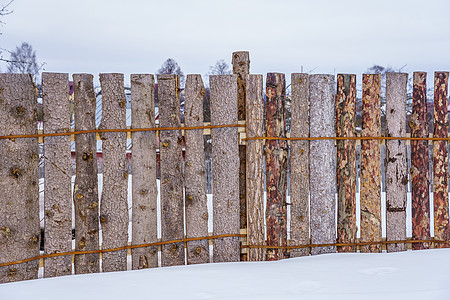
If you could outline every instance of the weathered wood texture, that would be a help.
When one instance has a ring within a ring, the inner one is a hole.
[[[4,263],[33,257],[39,255],[40,238],[39,211],[38,143],[37,138],[23,138],[19,139],[6,139],[0,140],[0,172],[1,176],[0,187],[1,192],[0,199],[0,262]],[[21,134],[37,134],[37,92],[30,74],[0,74],[0,105],[1,109],[0,128],[2,135]],[[38,260],[22,264],[0,267],[0,283],[38,278]]]
[[[407,189],[408,179],[406,142],[401,140],[386,140],[386,156],[385,160],[386,170],[386,237],[387,241],[402,240],[406,240],[406,215]],[[406,137],[406,103],[408,74],[404,73],[386,73],[386,125],[387,129],[386,136],[402,137]],[[388,244],[386,247],[388,252],[407,251],[406,244],[402,243],[396,244]]]
[[[411,176],[412,196],[412,239],[417,240],[430,239],[430,233],[429,182],[429,164],[428,141],[422,140],[411,140],[411,168],[410,172]],[[411,130],[411,137],[418,137],[423,138],[428,137],[427,110],[426,83],[426,72],[414,72],[413,77],[413,93],[412,114],[409,123]],[[412,250],[429,249],[429,243],[412,243]]]
[[[212,164],[213,186],[213,231],[214,235],[228,234],[239,234],[240,223],[239,218],[240,213],[239,196],[239,159],[238,136],[237,128],[218,128],[211,130],[212,144]],[[237,107],[237,75],[214,75],[210,77],[211,99],[211,125],[236,124],[238,120]],[[239,261],[240,257],[239,237],[227,237],[227,238],[214,239],[213,262],[224,262]]]
[[[75,250],[85,251],[92,250],[98,250],[99,246],[99,208],[97,166],[97,146],[95,133],[88,133],[75,136],[76,163],[76,175],[73,196],[75,215]],[[95,129],[96,96],[94,91],[93,82],[93,76],[89,74],[73,74],[74,90],[74,109],[75,131]],[[99,254],[95,253],[91,254],[75,255],[74,264],[76,274],[94,273],[99,271]]]
[[[336,242],[335,211],[336,173],[335,148],[333,140],[314,140],[310,142],[310,214],[311,218],[310,227],[311,241],[313,244],[332,243]],[[309,76],[310,112],[310,137],[329,137],[334,135],[335,123],[335,81],[333,75],[328,75],[318,74]],[[310,249],[312,254],[331,253],[336,251],[335,247],[318,247]]]
[[[361,186],[360,190],[361,208],[361,227],[360,236],[362,242],[376,241],[380,241],[382,237],[381,224],[381,148],[379,140],[361,140]],[[380,106],[381,78],[380,74],[363,74],[362,116],[362,137],[381,137]],[[381,252],[381,245],[369,245],[361,247],[361,252]]]
[[[132,160],[133,164],[132,175],[132,245],[151,243],[157,241],[157,199],[156,170],[156,131],[145,131],[143,132],[132,132]],[[131,114],[132,128],[155,128],[155,89],[154,76],[147,74],[131,74]],[[156,245],[152,247],[132,249],[132,270],[158,267],[158,249]]]
[[[185,189],[186,233],[187,238],[200,237],[204,237],[208,235],[208,216],[205,175],[204,147],[203,130],[189,130],[185,131]],[[201,75],[197,74],[195,75],[187,75],[185,94],[185,124],[187,127],[198,126],[203,126],[203,102],[205,94],[205,90]],[[208,240],[201,240],[187,242],[187,263],[192,264],[205,263],[209,262],[209,244]]]
[[[103,172],[103,187],[101,196],[100,211],[100,221],[102,232],[102,248],[106,249],[126,246],[128,241],[128,228],[129,218],[127,197],[128,177],[128,173],[126,153],[126,132],[108,132],[100,134],[102,142]],[[100,81],[102,92],[102,117],[100,129],[126,129],[126,99],[124,89],[124,74],[110,73],[108,74],[100,74]],[[127,254],[126,250],[121,250],[112,252],[104,253],[102,257],[102,272],[123,271],[127,269]]]
[[[266,176],[267,204],[266,213],[267,235],[267,245],[272,246],[286,246],[287,240],[287,222],[286,199],[287,177],[287,154],[288,150],[287,141],[283,140],[265,140]],[[266,81],[266,133],[268,137],[286,137],[286,119],[285,96],[285,75],[281,73],[268,73]],[[281,249],[267,248],[267,260],[277,260],[286,258],[286,249]]]
[[[309,141],[292,140],[290,154],[290,199],[291,205],[290,210],[291,214],[290,235],[290,245],[304,245],[309,243],[309,147]],[[309,137],[309,81],[308,74],[303,74],[295,73],[291,75],[291,91],[292,89],[291,110],[292,114],[291,119],[291,137]],[[290,257],[298,257],[310,254],[310,248],[303,248],[301,249],[294,249],[290,250]]]
[[[72,170],[71,161],[71,145],[70,136],[44,137],[44,166],[45,170],[44,199],[44,223],[45,233],[44,254],[48,254],[72,251],[72,210],[71,177]],[[70,132],[70,127],[69,82],[69,74],[43,73],[42,78],[43,100],[43,125],[44,133],[55,133]],[[72,265],[71,255],[45,259],[44,277],[52,277],[72,274]]]
[[[264,182],[264,168],[263,164],[264,144],[264,140],[249,140],[247,143],[246,169],[247,220],[247,243],[250,245],[265,245],[264,208],[264,192],[263,188]],[[246,79],[247,84],[246,97],[246,133],[248,138],[255,137],[260,137],[264,135],[264,111],[263,88],[263,75],[248,75]],[[248,261],[264,261],[266,258],[266,249],[262,248],[250,248],[248,251]]]
[[[450,240],[449,215],[448,182],[448,150],[447,141],[433,141],[433,189],[434,211],[434,237],[439,240]],[[448,113],[447,104],[448,82],[449,72],[435,72],[434,97],[434,137],[443,138],[448,138]],[[442,244],[437,244],[439,248],[450,247],[450,245]]]
[[[161,184],[161,204],[162,226],[162,240],[165,241],[184,238],[184,219],[183,196],[182,143],[181,130],[165,130],[160,132]],[[160,127],[180,127],[180,110],[179,77],[176,75],[157,75],[158,88]],[[162,266],[185,265],[185,252],[184,243],[181,242],[162,246],[161,262]]]
[[[337,140],[337,160],[336,164],[337,194],[338,207],[337,216],[337,243],[355,243],[357,231],[356,222],[356,142],[353,140]],[[336,110],[336,137],[354,137],[356,130],[356,75],[350,74],[337,74],[337,81]],[[336,247],[338,252],[355,252],[356,248],[353,246]]]

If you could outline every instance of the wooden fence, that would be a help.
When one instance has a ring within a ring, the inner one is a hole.
[[[448,72],[435,72],[434,133],[429,136],[427,122],[426,73],[415,72],[411,120],[406,124],[406,98],[407,74],[389,72],[386,77],[386,113],[387,133],[381,137],[380,110],[381,80],[380,74],[363,74],[362,133],[356,133],[356,75],[291,74],[291,131],[286,133],[286,86],[284,73],[268,73],[264,92],[262,75],[249,74],[249,57],[247,52],[233,53],[234,74],[210,76],[211,123],[203,122],[204,84],[200,75],[186,75],[184,125],[180,120],[180,89],[178,77],[174,75],[158,75],[159,125],[155,125],[155,77],[147,74],[131,75],[131,128],[126,128],[126,105],[123,74],[99,74],[102,93],[102,118],[100,128],[95,127],[96,102],[92,74],[73,74],[75,126],[71,128],[69,102],[69,74],[44,73],[42,77],[43,132],[37,132],[37,89],[28,74],[0,74],[0,150],[1,154],[0,211],[0,283],[38,278],[40,263],[44,277],[201,263],[270,260],[333,252],[360,252],[403,251],[411,244],[413,249],[448,246],[450,231],[448,223],[448,162],[447,157],[448,123],[447,102]],[[212,173],[213,183],[212,208],[208,208],[205,184],[204,135],[206,131],[212,137]],[[38,164],[40,154],[44,159],[44,251],[40,253],[39,179]],[[381,143],[386,146],[386,211],[381,210]],[[103,155],[102,192],[99,200],[97,156],[97,134],[102,142]],[[361,191],[356,191],[356,148],[361,143]],[[76,177],[72,188],[71,139],[76,143]],[[132,175],[128,173],[126,150],[127,137],[132,139]],[[407,224],[407,185],[411,182],[411,224]],[[433,169],[431,173],[428,166],[428,142],[433,144]],[[156,154],[159,136],[160,180],[158,193]],[[132,203],[127,202],[129,175],[131,175]],[[407,146],[411,143],[411,168],[407,164]],[[386,240],[382,235],[382,217],[386,216]],[[406,226],[412,226],[412,239],[407,239]],[[430,194],[434,200],[434,217],[430,212]],[[290,180],[290,197],[286,197],[288,175]],[[360,239],[357,235],[357,218],[360,218]],[[212,210],[213,229],[207,228]],[[434,223],[434,240],[430,234],[430,223]],[[358,195],[360,200],[360,217],[356,211]],[[39,154],[39,142],[44,144],[44,152]],[[72,215],[74,215],[74,240],[72,240]],[[407,137],[406,126],[411,127],[411,135]],[[428,186],[433,174],[433,187]],[[131,254],[131,265],[126,263]]]

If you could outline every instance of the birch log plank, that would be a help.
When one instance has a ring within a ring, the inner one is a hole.
[[[411,168],[412,196],[412,239],[417,240],[430,239],[429,179],[429,160],[428,141],[422,140],[411,140]],[[428,137],[427,112],[426,81],[426,72],[413,72],[413,93],[412,114],[409,123],[411,130],[411,137]],[[412,243],[412,250],[428,249],[430,243]]]
[[[381,229],[381,152],[380,141],[376,140],[361,140],[361,187],[360,191],[361,207],[361,242],[365,242],[380,241],[382,237]],[[376,137],[381,136],[380,107],[381,78],[380,74],[363,74],[362,116],[362,137]],[[381,252],[381,245],[369,245],[361,247],[361,252]]]
[[[311,243],[315,244],[328,243],[332,243],[336,242],[335,211],[336,173],[336,169],[334,140],[312,140],[310,143],[310,179],[311,239]],[[333,75],[316,74],[309,76],[310,114],[310,137],[329,137],[334,135],[335,121],[335,81]],[[325,253],[331,253],[336,251],[335,247],[319,247],[310,249],[313,255]]]
[[[72,252],[72,210],[71,177],[72,168],[71,163],[71,143],[70,136],[44,137],[44,166],[45,170],[44,195],[44,235],[45,239],[44,248],[44,254],[67,252]],[[70,127],[69,82],[68,74],[42,73],[43,102],[43,125],[44,133],[55,133],[70,132]],[[71,256],[62,256],[45,259],[44,277],[50,277],[68,275],[72,274],[72,265]]]
[[[337,140],[337,171],[336,175],[337,181],[337,197],[338,204],[337,219],[337,243],[355,243],[357,230],[356,225],[356,144],[354,140]],[[354,137],[356,120],[356,75],[350,74],[337,74],[337,81],[336,110],[336,137]],[[353,246],[336,247],[338,252],[355,252],[356,248]]]
[[[208,236],[208,216],[205,175],[204,147],[203,130],[185,130],[185,195],[186,217],[186,234],[187,238],[203,237]],[[205,94],[205,90],[201,76],[197,74],[195,75],[187,75],[185,95],[185,125],[188,127],[199,126],[203,126],[203,102]],[[205,263],[209,262],[209,244],[208,240],[201,240],[187,242],[187,263],[192,264]]]
[[[133,163],[132,196],[132,244],[135,245],[157,242],[157,199],[156,170],[156,131],[144,131],[142,132],[132,132],[132,159]],[[132,128],[155,128],[155,89],[154,76],[146,74],[131,74],[131,110]],[[158,249],[156,245],[152,247],[132,249],[132,270],[158,267]]]
[[[99,250],[99,217],[97,163],[97,146],[95,133],[75,135],[76,163],[76,174],[73,195],[75,214],[75,250],[84,251],[95,250]],[[93,82],[93,76],[89,74],[73,74],[74,90],[74,107],[75,131],[95,129],[96,96],[94,91]],[[75,255],[74,264],[76,274],[94,273],[99,271],[99,253]]]
[[[211,130],[212,144],[212,164],[213,186],[213,235],[232,234],[239,234],[240,222],[239,217],[240,213],[239,196],[239,161],[238,132],[237,128],[217,128]],[[236,124],[238,120],[237,107],[237,75],[210,75],[211,101],[211,125],[217,125]],[[228,237],[224,238],[215,239],[213,243],[213,262],[234,262],[239,261],[240,257],[239,237]]]
[[[291,220],[290,245],[302,245],[309,244],[309,147],[309,141],[295,140],[291,140],[290,163],[290,173],[291,179],[290,184]],[[292,114],[291,121],[291,137],[309,137],[309,79],[307,74],[293,73],[291,77],[292,100],[291,107]],[[311,248],[303,248],[301,249],[294,249],[290,250],[290,257],[296,257],[309,255]]]
[[[263,158],[264,152],[264,140],[248,140],[246,147],[246,167],[247,223],[247,241],[249,245],[265,245],[264,208],[264,194],[263,196],[264,174]],[[264,135],[264,111],[263,88],[263,75],[247,75],[246,82],[246,133],[248,138],[255,137],[260,137]],[[262,248],[248,248],[248,261],[264,261],[266,257],[266,249]]]
[[[22,138],[20,139],[6,139],[0,140],[0,172],[1,176],[0,187],[2,192],[0,198],[0,263],[10,262],[38,256],[40,244],[39,205],[38,144],[37,138]],[[1,109],[0,128],[2,135],[23,134],[37,134],[37,92],[30,74],[0,74],[0,105]],[[38,260],[16,265],[0,267],[0,283],[38,278]]]
[[[184,220],[183,197],[182,144],[181,130],[166,130],[160,132],[161,195],[162,235],[162,241],[181,239],[184,237]],[[157,75],[158,87],[159,110],[160,122],[160,127],[180,127],[180,111],[179,78],[177,75]],[[162,266],[185,265],[185,254],[184,243],[181,242],[162,246],[161,262]]]
[[[449,216],[448,181],[448,150],[447,141],[433,141],[433,190],[434,212],[434,237],[439,240],[444,240],[448,241],[450,239]],[[448,113],[447,104],[448,82],[449,72],[435,72],[434,99],[434,137],[443,138],[448,138]],[[439,248],[450,247],[448,244],[437,244]]]
[[[266,174],[267,206],[266,213],[267,235],[267,245],[272,246],[286,246],[287,240],[287,224],[286,201],[287,175],[287,156],[288,148],[286,140],[265,140]],[[268,73],[266,81],[266,132],[268,137],[286,137],[286,120],[285,97],[285,75],[280,73]],[[267,260],[274,260],[284,259],[286,255],[286,249],[267,248]]]
[[[128,241],[128,228],[129,218],[127,196],[128,178],[128,174],[126,152],[126,132],[108,132],[99,134],[102,140],[103,170],[103,189],[101,197],[100,214],[100,222],[102,230],[102,249],[116,248],[126,246]],[[126,129],[126,99],[124,89],[124,74],[110,73],[108,74],[100,74],[100,81],[102,92],[102,117],[100,129]],[[126,271],[127,267],[127,250],[116,251],[104,253],[102,259],[102,268],[103,272],[121,271]]]
[[[402,240],[406,240],[406,211],[408,175],[407,177],[406,145],[405,141],[399,140],[386,140],[386,147],[386,235],[387,241]],[[386,114],[387,136],[401,137],[405,137],[406,131],[406,103],[408,74],[404,73],[386,73]],[[386,246],[388,252],[406,251],[406,244],[401,243],[397,244],[389,244]]]

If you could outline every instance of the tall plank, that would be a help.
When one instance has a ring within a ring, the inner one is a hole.
[[[337,170],[336,168],[338,206],[337,217],[337,243],[355,243],[357,230],[356,225],[356,142],[353,140],[337,140]],[[337,74],[337,81],[336,110],[336,137],[354,137],[356,129],[356,75],[350,74]],[[356,248],[353,246],[336,247],[338,252],[355,252]]]
[[[382,237],[381,230],[381,148],[379,140],[361,140],[361,186],[360,190],[361,208],[361,242],[380,241]],[[363,74],[362,116],[362,137],[381,137],[380,106],[381,78],[380,74]],[[381,245],[369,245],[360,247],[362,252],[381,252]]]
[[[40,238],[39,207],[38,142],[37,138],[23,138],[19,139],[6,139],[0,140],[0,173],[1,177],[0,186],[1,193],[0,198],[0,262],[10,262],[33,257],[39,255]],[[36,121],[37,111],[37,92],[30,74],[0,74],[0,105],[1,109],[0,128],[2,135],[21,134],[37,134],[37,125]],[[38,278],[38,260],[22,264],[0,267],[0,283]]]
[[[267,235],[267,245],[272,246],[286,246],[287,240],[287,223],[286,200],[287,176],[287,154],[288,150],[287,141],[283,140],[265,140],[266,174],[267,206],[266,213]],[[266,81],[266,133],[268,137],[286,137],[286,120],[285,97],[285,75],[280,73],[268,73]],[[273,260],[284,259],[286,255],[286,249],[281,249],[267,248],[267,260]]]
[[[126,132],[108,132],[100,134],[102,142],[103,170],[103,188],[101,197],[100,212],[100,222],[102,230],[102,248],[106,249],[126,246],[128,241],[128,228],[129,218],[127,197],[128,177],[128,173],[126,153]],[[126,129],[126,99],[124,89],[124,74],[110,73],[108,74],[100,74],[100,81],[102,92],[102,117],[100,129]],[[102,272],[123,271],[127,269],[127,251],[125,250],[103,253],[102,264]]]
[[[208,216],[205,175],[204,147],[203,130],[185,130],[185,189],[186,223],[186,234],[187,238],[198,237],[204,237],[208,235]],[[187,127],[198,126],[203,126],[203,102],[205,94],[205,90],[201,75],[196,74],[194,75],[187,75],[185,94],[185,124]],[[205,263],[209,262],[209,244],[208,240],[201,240],[187,242],[187,264]]]
[[[439,240],[444,240],[448,241],[450,239],[449,216],[448,181],[448,150],[447,141],[433,141],[433,189],[434,211],[434,237]],[[448,137],[448,102],[447,98],[448,92],[448,82],[449,72],[435,72],[434,99],[434,137],[444,138]],[[450,247],[448,244],[438,244],[439,248]]]
[[[156,131],[146,131],[144,132],[132,132],[132,171],[133,175],[132,180],[132,245],[151,243],[157,241],[157,199],[156,170]],[[155,89],[154,76],[146,74],[131,74],[131,114],[132,128],[155,128]],[[132,249],[132,270],[147,268],[158,267],[158,248],[154,245],[153,247]]]
[[[290,200],[291,204],[290,245],[304,245],[309,243],[309,146],[309,141],[295,140],[291,140],[290,163]],[[293,73],[291,76],[291,85],[292,95],[291,109],[292,113],[291,122],[291,137],[309,137],[309,79],[307,74]],[[303,248],[301,249],[294,249],[290,250],[290,257],[298,257],[310,254],[310,248]]]
[[[183,184],[182,153],[182,143],[181,130],[165,130],[160,132],[161,199],[162,231],[162,241],[180,239],[184,236]],[[177,75],[157,75],[158,87],[160,127],[180,127],[180,108],[179,79]],[[185,252],[184,245],[182,242],[162,246],[161,262],[162,266],[185,265]]]
[[[412,239],[417,240],[430,239],[430,233],[429,182],[429,166],[428,141],[422,140],[411,140],[411,170],[410,170],[412,186]],[[411,137],[420,137],[418,138],[428,137],[427,110],[426,83],[426,72],[413,72],[413,93],[412,114],[409,123],[411,130]],[[411,245],[413,250],[428,249],[430,243],[415,243]]]
[[[405,141],[399,140],[386,140],[386,147],[386,237],[388,241],[401,240],[406,240],[406,212],[408,175],[407,172],[407,159],[406,145]],[[405,137],[406,131],[406,103],[408,74],[404,73],[386,73],[386,119],[387,131],[386,136]],[[406,244],[402,243],[396,244],[387,244],[387,252],[406,251]]]
[[[336,175],[335,149],[333,140],[312,140],[310,143],[310,179],[311,241],[313,244],[332,243],[336,242],[335,209]],[[333,75],[314,74],[309,76],[310,112],[310,137],[329,137],[334,135],[335,121],[335,81]],[[330,253],[336,251],[335,247],[318,247],[310,249],[312,254]]]
[[[237,128],[217,128],[211,130],[212,144],[212,164],[213,186],[213,231],[214,235],[230,234],[239,234],[240,221],[239,220],[240,211],[239,200],[239,159],[238,136]],[[237,107],[237,75],[214,75],[210,77],[211,99],[211,125],[217,125],[236,124],[238,120]],[[239,261],[240,257],[239,237],[227,237],[214,240],[213,259],[214,262],[224,262]]]
[[[71,145],[70,136],[44,137],[44,166],[45,170],[44,193],[44,220],[45,228],[44,234],[45,240],[43,253],[48,254],[72,251],[72,208],[71,175],[72,171],[71,160]],[[69,84],[68,74],[42,73],[43,102],[43,117],[44,133],[53,133],[70,132],[70,127]],[[72,265],[71,255],[45,259],[44,277],[52,277],[72,274]]]
[[[264,174],[263,158],[264,152],[264,140],[248,140],[246,147],[246,189],[247,201],[246,205],[247,209],[247,241],[249,245],[265,245],[264,208],[264,194],[263,196]],[[264,122],[263,75],[247,75],[246,82],[247,82],[246,91],[246,133],[248,138],[255,137],[260,137],[264,135]],[[248,248],[248,261],[264,261],[266,257],[266,250],[263,248]]]
[[[97,150],[96,137],[95,133],[87,133],[75,135],[76,165],[76,174],[73,195],[75,214],[75,250],[86,251],[99,249],[99,210],[97,166]],[[75,131],[95,129],[96,96],[93,85],[93,76],[89,74],[73,74],[74,90],[74,109]],[[74,265],[76,274],[94,273],[99,271],[99,254],[91,254],[75,255]]]

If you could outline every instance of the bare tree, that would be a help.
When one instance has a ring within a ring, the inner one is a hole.
[[[179,75],[180,83],[181,86],[184,86],[184,74],[181,69],[177,62],[173,59],[172,58],[168,58],[161,66],[158,70],[156,74],[172,74]]]
[[[218,60],[214,66],[210,66],[209,68],[210,70],[209,75],[225,75],[230,74],[232,73],[230,67],[225,61],[226,60],[220,59],[222,60]]]
[[[8,8],[14,0],[10,0],[7,4],[1,6],[0,9],[0,17],[2,17],[11,14],[13,11]],[[5,24],[2,20],[1,18],[0,20],[0,24]],[[1,36],[1,31],[0,34]]]
[[[8,65],[7,72],[14,73],[29,73],[33,75],[35,82],[38,80],[39,73],[42,68],[44,64],[38,64],[36,56],[36,52],[29,43],[24,42],[19,46],[17,46],[15,50],[10,53],[10,60],[7,61]]]

